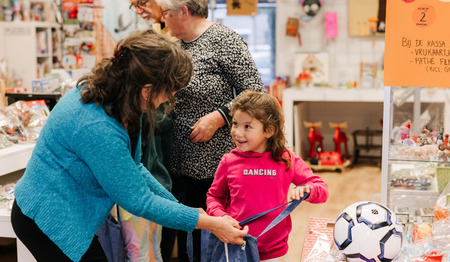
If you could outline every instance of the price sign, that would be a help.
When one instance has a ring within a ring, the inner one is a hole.
[[[385,46],[385,62],[384,85],[389,86],[415,86],[438,87],[450,87],[450,1],[448,0],[387,0],[386,21]]]

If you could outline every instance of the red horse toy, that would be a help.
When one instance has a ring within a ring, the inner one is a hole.
[[[335,131],[333,140],[335,144],[335,152],[341,153],[340,150],[341,152],[340,144],[343,143],[344,143],[345,151],[345,159],[349,159],[348,149],[347,144],[348,139],[345,133],[346,132],[341,131],[341,128],[347,128],[347,122],[339,123],[329,122],[330,129],[331,128],[335,128]]]
[[[320,131],[316,130],[316,128],[320,128],[322,127],[322,123],[321,121],[317,122],[310,122],[304,121],[304,127],[309,128],[309,132],[308,139],[310,143],[310,158],[314,157],[315,154],[316,142],[318,142],[320,147],[323,148],[323,136],[322,136]]]

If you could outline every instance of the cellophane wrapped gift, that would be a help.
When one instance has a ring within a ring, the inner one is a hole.
[[[37,100],[35,101],[18,101],[8,106],[4,110],[0,110],[0,131],[10,142],[17,143],[35,142],[38,138],[39,134],[49,115],[49,111],[48,108],[43,100]]]

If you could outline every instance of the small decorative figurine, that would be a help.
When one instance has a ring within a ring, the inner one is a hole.
[[[442,126],[437,133],[437,140],[439,144],[439,140],[440,141],[442,142],[444,138],[444,129]]]
[[[425,125],[420,133],[419,140],[420,146],[427,145],[428,145],[432,144],[432,141],[430,131]]]
[[[406,139],[410,137],[410,127],[411,125],[408,121],[406,124],[401,126],[400,128],[401,134],[401,140],[402,140]]]

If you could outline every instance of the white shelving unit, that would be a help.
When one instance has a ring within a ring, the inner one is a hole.
[[[29,144],[16,144],[8,148],[0,149],[0,176],[6,176],[11,173],[25,168],[31,156],[33,149],[35,145],[33,142]],[[0,213],[0,237],[9,238],[16,238],[16,236],[11,225],[10,214],[8,213]],[[17,256],[18,262],[32,262],[36,261],[26,247],[17,238]]]
[[[0,22],[0,57],[4,57],[8,60],[8,64],[13,73],[15,78],[22,78],[22,87],[29,89],[28,92],[31,92],[31,84],[33,79],[42,78],[45,73],[53,68],[53,57],[61,54],[53,53],[53,46],[52,35],[54,30],[60,30],[60,25],[56,23],[42,22]]]
[[[12,172],[19,170],[24,169],[30,158],[35,145],[34,143],[25,144],[16,144],[10,147],[0,149],[0,176],[6,175]]]
[[[16,21],[10,22],[0,21],[0,58],[6,58],[10,69],[14,75],[14,78],[22,80],[22,87],[27,88],[27,92],[31,92],[32,79],[41,78],[53,68],[53,58],[62,56],[61,45],[61,25],[55,22],[53,7],[53,1],[49,0],[31,0],[31,3],[38,3],[42,4],[45,21]],[[53,43],[53,34],[57,34],[58,39],[57,44]]]
[[[434,171],[440,168],[450,168],[450,159],[446,160],[437,158],[437,145],[435,144],[430,146],[435,146],[435,151],[426,154],[404,153],[405,147],[399,142],[399,135],[396,131],[401,124],[407,121],[411,122],[410,137],[419,136],[424,125],[435,131],[440,127],[444,127],[444,134],[450,134],[450,88],[444,88],[398,87],[386,87],[385,86],[383,136],[381,202],[393,210],[397,208],[408,210],[410,216],[416,216],[421,208],[432,208],[439,196],[437,173],[428,172],[430,170]],[[409,189],[401,189],[397,188],[391,184],[395,172],[401,169],[412,170],[413,175],[422,173],[417,170],[427,167],[427,174],[432,174],[430,179],[431,185],[424,188],[420,188],[422,181],[415,179],[414,185]],[[423,148],[417,143],[414,148],[419,152]],[[416,184],[419,189],[414,188]]]

